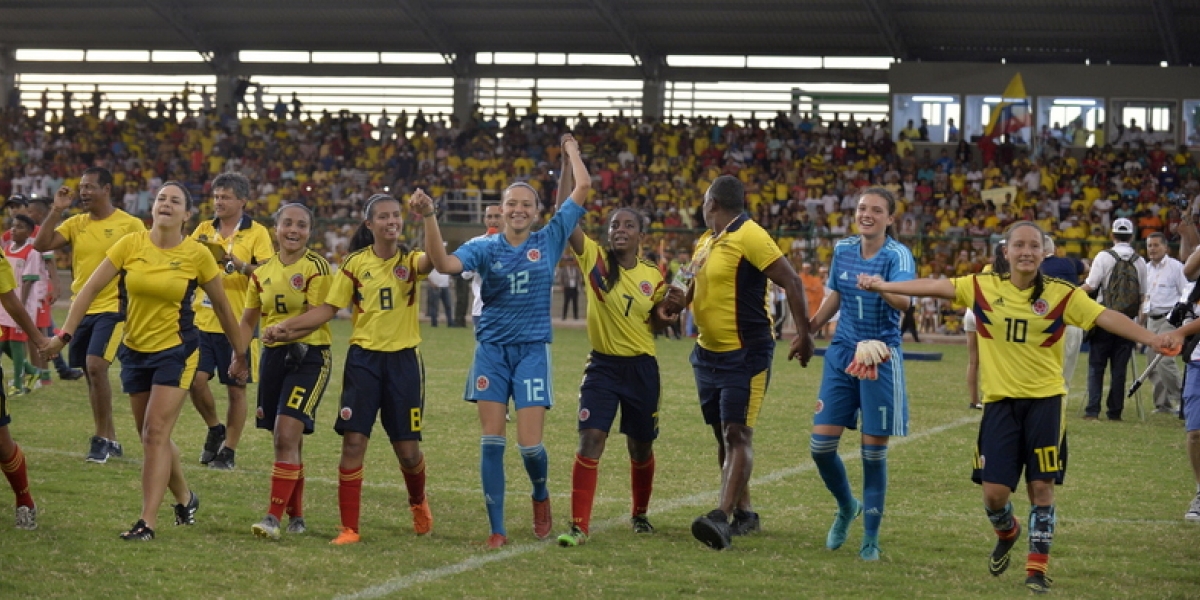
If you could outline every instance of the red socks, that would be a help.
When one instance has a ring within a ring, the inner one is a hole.
[[[1031,553],[1028,554],[1026,568],[1027,576],[1031,576],[1037,573],[1042,573],[1044,574],[1048,572],[1048,566],[1049,554]]]
[[[361,491],[363,479],[363,466],[352,470],[346,470],[339,468],[339,476],[338,499],[342,526],[350,529],[357,533],[359,529],[359,522],[361,503]]]
[[[301,465],[281,462],[275,462],[271,479],[271,487],[269,513],[277,518],[281,519],[285,508],[288,504],[294,493],[302,469]]]
[[[599,460],[583,457],[577,453],[572,472],[572,522],[587,534],[589,530],[590,522],[597,482]]]
[[[414,467],[410,469],[401,465],[401,469],[409,495],[408,499],[410,506],[417,506],[425,501],[426,465],[423,454],[419,463]]]
[[[20,447],[16,446],[15,452],[9,461],[0,464],[0,469],[4,474],[16,496],[16,506],[34,507],[34,503],[30,493],[25,459]]]
[[[303,516],[303,506],[302,502],[304,489],[305,477],[305,472],[303,464],[298,465],[299,470],[293,491],[287,505],[287,513],[290,518],[299,518]]]
[[[631,486],[633,503],[632,512],[633,516],[646,514],[652,491],[655,468],[655,460],[653,454],[646,462],[631,461]]]

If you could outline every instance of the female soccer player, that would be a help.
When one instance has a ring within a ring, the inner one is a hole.
[[[509,186],[502,195],[503,232],[466,242],[452,254],[446,254],[435,218],[425,219],[426,247],[438,271],[453,275],[468,269],[482,279],[483,310],[476,330],[477,345],[465,392],[465,400],[476,403],[481,423],[481,479],[491,531],[486,545],[497,549],[508,543],[504,521],[505,479],[503,456],[506,444],[505,414],[509,397],[513,399],[517,416],[517,443],[532,485],[534,535],[540,539],[549,536],[552,526],[549,495],[547,487],[548,458],[542,442],[545,411],[552,406],[549,345],[552,336],[550,314],[555,266],[584,211],[573,199],[586,200],[591,181],[580,155],[578,144],[570,134],[563,136],[562,146],[577,177],[571,194],[544,228],[532,231],[540,211],[540,198],[531,186],[520,181]],[[432,202],[420,189],[412,195],[414,208],[424,215],[433,216]]]
[[[1067,460],[1062,414],[1065,385],[1062,368],[1065,325],[1072,325],[1087,329],[1096,325],[1125,338],[1166,351],[1179,351],[1168,336],[1156,336],[1118,312],[1106,309],[1073,286],[1041,274],[1039,268],[1043,260],[1043,233],[1035,224],[1025,221],[1012,225],[1005,234],[1009,276],[984,272],[951,279],[890,282],[872,273],[859,274],[858,288],[879,293],[942,297],[970,307],[976,317],[981,358],[980,369],[984,405],[972,478],[982,485],[986,513],[999,539],[990,555],[989,572],[997,577],[1009,567],[1009,552],[1020,535],[1020,525],[1014,517],[1010,497],[1024,471],[1031,506],[1026,586],[1035,592],[1047,592],[1051,583],[1046,575],[1055,526],[1054,485],[1063,483]]]
[[[863,560],[879,560],[878,533],[884,510],[887,481],[887,445],[891,436],[907,436],[908,416],[900,332],[901,317],[912,299],[906,294],[870,294],[856,288],[858,274],[880,275],[886,281],[910,281],[915,275],[915,263],[909,250],[890,235],[897,199],[887,188],[873,187],[865,189],[858,199],[856,222],[861,234],[844,239],[835,246],[827,287],[832,290],[812,319],[809,330],[819,330],[840,310],[841,319],[826,354],[810,446],[811,455],[825,484],[838,502],[838,512],[825,541],[828,549],[838,549],[844,544],[850,524],[860,514],[867,513],[859,555]],[[862,423],[863,500],[855,500],[837,447],[844,429],[857,427],[860,412]],[[891,359],[878,366],[878,379],[860,379],[845,372],[854,358],[859,341],[881,341],[891,352]]]
[[[296,341],[315,333],[342,309],[353,304],[355,316],[343,372],[343,391],[335,430],[343,436],[338,493],[342,526],[332,545],[358,544],[364,457],[377,414],[386,432],[404,475],[415,533],[423,536],[432,530],[433,518],[425,492],[426,464],[420,447],[424,402],[424,370],[419,349],[419,284],[433,268],[425,252],[413,251],[398,242],[403,225],[401,202],[392,196],[377,193],[367,201],[364,220],[350,241],[350,252],[334,277],[324,303],[265,329],[262,341],[270,346]]]
[[[268,514],[251,528],[258,537],[279,539],[281,519],[286,508],[289,516],[288,533],[303,533],[306,529],[302,508],[304,469],[301,453],[303,436],[313,432],[316,411],[326,387],[332,366],[330,327],[325,323],[310,334],[291,343],[267,345],[262,356],[256,416],[256,426],[273,432],[275,455]],[[313,218],[311,211],[302,204],[286,204],[275,213],[275,231],[280,250],[274,257],[259,266],[251,275],[241,322],[242,337],[248,340],[262,318],[268,326],[323,305],[332,279],[329,263],[318,254],[307,249]]]
[[[967,311],[963,319],[963,328],[966,334],[968,351],[967,383],[969,399],[969,409],[983,410],[983,404],[980,400],[979,379],[979,353],[977,327],[973,311]],[[985,265],[983,272],[990,272],[1002,275],[1009,273],[1008,261],[1004,256],[1005,244],[1003,240],[996,246],[992,265]]]
[[[226,298],[214,256],[200,243],[185,237],[182,232],[192,204],[190,195],[180,182],[165,182],[160,189],[152,206],[153,224],[151,231],[128,234],[108,250],[106,256],[73,301],[61,335],[50,340],[48,356],[67,344],[99,291],[120,275],[119,288],[128,327],[119,354],[122,365],[121,377],[124,391],[130,395],[133,415],[143,444],[145,457],[142,469],[143,504],[140,518],[121,539],[143,541],[154,539],[158,508],[168,487],[176,498],[175,525],[193,525],[200,500],[186,482],[180,463],[180,450],[170,438],[198,363],[198,331],[194,324],[191,306],[197,285],[208,294],[235,355],[229,374],[240,379],[248,374],[245,343]]]
[[[660,269],[638,255],[644,233],[642,217],[632,209],[622,208],[611,213],[608,231],[609,248],[602,248],[577,226],[568,240],[584,273],[588,297],[587,312],[588,334],[592,347],[581,386],[578,417],[579,445],[572,472],[572,525],[570,531],[558,537],[560,546],[573,547],[587,542],[600,459],[619,407],[621,414],[621,432],[626,435],[631,464],[632,522],[634,533],[652,533],[654,529],[646,517],[655,473],[653,443],[658,433],[658,413],[661,389],[658,364],[655,355],[654,332],[661,332],[679,317],[666,307],[683,304],[684,295],[679,289],[665,284]],[[674,297],[663,303],[669,292]]]

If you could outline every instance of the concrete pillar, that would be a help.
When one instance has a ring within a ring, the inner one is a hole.
[[[19,90],[16,84],[16,77],[17,71],[15,53],[15,49],[10,47],[0,47],[0,108],[5,108],[19,106]]]
[[[219,51],[214,53],[212,64],[216,77],[216,91],[214,97],[214,107],[219,114],[226,104],[230,105],[234,110],[238,109],[233,104],[233,99],[240,75],[240,65],[236,51]]]
[[[465,124],[471,120],[473,106],[477,101],[478,80],[474,75],[474,53],[460,53],[456,58],[453,66],[455,74],[453,86],[453,114],[458,118],[460,123]]]
[[[642,105],[642,119],[652,117],[658,121],[663,120],[666,95],[666,82],[661,79],[652,79],[648,78],[643,80]]]

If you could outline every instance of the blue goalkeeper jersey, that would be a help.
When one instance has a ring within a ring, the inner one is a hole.
[[[879,252],[868,260],[861,257],[861,236],[854,236],[838,241],[834,250],[827,287],[840,294],[840,314],[833,343],[855,346],[859,341],[871,339],[882,341],[890,347],[899,347],[902,337],[900,331],[903,313],[887,304],[879,293],[859,290],[857,284],[859,274],[877,275],[888,281],[907,281],[915,278],[915,264],[910,250],[899,242],[889,237]]]
[[[552,342],[551,316],[552,290],[555,279],[555,271],[571,233],[585,211],[569,197],[544,228],[530,234],[529,238],[519,246],[510,245],[502,232],[473,239],[460,246],[453,254],[459,258],[465,270],[476,272],[481,281],[480,296],[483,302],[483,309],[476,327],[476,337],[479,342],[501,344]]]

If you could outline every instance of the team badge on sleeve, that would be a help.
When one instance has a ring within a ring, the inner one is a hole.
[[[404,265],[399,265],[394,269],[394,273],[397,278],[402,281],[407,281],[409,277],[409,270]]]
[[[485,376],[480,376],[476,379],[475,386],[478,391],[484,391],[488,389],[490,385],[489,379]]]
[[[653,286],[647,281],[642,281],[639,285],[640,291],[646,296],[650,296],[653,292]]]
[[[526,255],[527,259],[531,262],[536,262],[540,260],[541,254],[539,250],[535,248],[528,251]]]
[[[291,277],[289,282],[291,287],[295,290],[298,291],[302,290],[304,286],[304,278],[301,274],[297,273]]]

